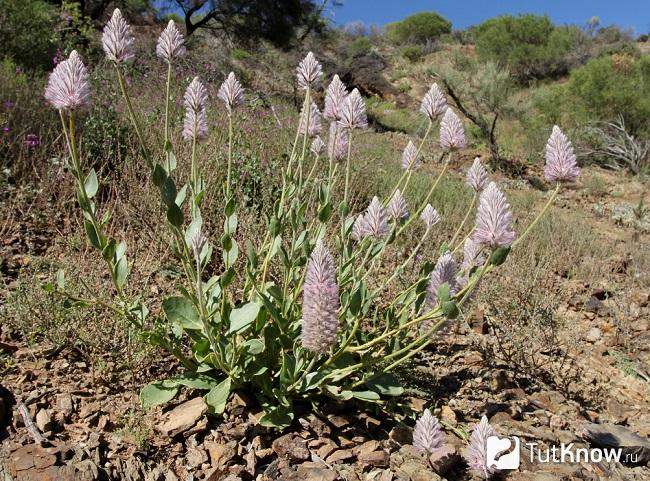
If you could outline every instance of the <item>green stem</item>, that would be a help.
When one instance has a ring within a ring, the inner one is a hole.
[[[170,94],[171,82],[172,66],[171,62],[168,62],[167,78],[166,83],[165,109],[164,130],[164,142],[165,148],[168,144],[169,140],[169,112]]]
[[[422,149],[425,142],[429,135],[432,128],[433,122],[429,120],[428,126],[424,136],[420,142],[414,158],[414,162],[416,162]],[[402,175],[393,189],[390,196],[386,199],[390,200],[400,186],[405,177],[408,175],[409,179],[412,172],[412,168],[407,168]],[[408,180],[402,192],[404,194],[408,185]]]
[[[345,180],[344,197],[344,202],[346,206],[348,201],[349,191],[350,167],[351,159],[352,134],[352,129],[348,129],[348,146],[346,164]]]
[[[544,215],[551,205],[555,199],[559,191],[560,187],[559,181],[544,207],[539,213],[535,219],[531,223],[520,237],[514,241],[511,247],[513,248],[517,246],[531,231],[534,227]]]
[[[453,246],[458,236],[462,230],[470,215],[473,210],[474,205],[478,197],[478,193],[476,191],[472,198],[471,202],[467,211],[461,223],[458,227],[448,245]]]
[[[153,170],[153,163],[148,148],[146,147],[139,122],[135,114],[125,83],[120,67],[115,62],[114,65],[117,73],[118,81],[122,95],[125,101],[128,112],[139,142],[142,153],[150,168]]]
[[[230,200],[231,181],[232,159],[232,150],[233,132],[232,115],[229,111],[228,116],[228,122],[229,128],[228,133],[229,137],[228,148],[228,159],[227,170],[226,193],[226,198]]]

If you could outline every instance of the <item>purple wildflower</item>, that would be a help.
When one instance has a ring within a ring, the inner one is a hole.
[[[130,27],[122,15],[120,10],[116,7],[109,21],[104,28],[102,36],[102,45],[108,59],[116,63],[125,62],[134,57],[134,40],[131,32]]]
[[[379,240],[387,236],[389,232],[388,219],[388,214],[378,197],[374,196],[364,215],[366,230],[365,235]]]
[[[404,197],[399,189],[397,189],[394,194],[389,203],[387,207],[388,214],[390,218],[397,222],[403,219],[407,219],[409,215],[408,206]]]
[[[239,105],[243,104],[244,98],[244,90],[241,85],[241,84],[236,78],[234,73],[230,72],[226,79],[220,87],[217,95],[225,104],[228,111],[230,113]]]
[[[366,232],[367,234],[368,229],[364,214],[359,214],[356,219],[353,225],[351,235],[354,240],[359,241],[366,237]]]
[[[420,111],[427,115],[432,122],[446,111],[447,105],[446,99],[436,83],[433,83],[428,92],[424,96],[421,102]]]
[[[482,265],[485,261],[485,256],[481,253],[482,245],[478,243],[472,238],[465,239],[463,251],[464,255],[463,261],[461,269],[468,272],[474,267]]]
[[[355,88],[346,98],[341,109],[340,116],[339,125],[347,129],[364,128],[368,126],[365,103],[358,90]]]
[[[485,169],[480,160],[480,157],[476,157],[471,167],[467,170],[466,180],[469,186],[476,192],[480,192],[484,188],[487,183],[488,178],[486,169]]]
[[[417,421],[413,433],[413,445],[418,451],[429,455],[435,452],[442,446],[443,440],[443,433],[438,419],[432,415],[429,409],[425,409],[423,415]]]
[[[495,472],[494,466],[487,466],[487,439],[491,436],[497,435],[496,431],[489,423],[487,418],[484,414],[481,419],[480,423],[476,424],[470,437],[470,443],[466,452],[466,459],[471,470],[477,474],[487,479]]]
[[[191,109],[197,111],[205,109],[207,105],[207,91],[204,85],[200,80],[199,77],[195,77],[188,86],[184,95],[184,105],[186,109]]]
[[[451,108],[448,107],[440,123],[440,145],[443,150],[448,151],[460,149],[466,147],[466,141],[463,124],[457,115]]]
[[[303,290],[302,322],[301,342],[303,347],[311,351],[319,353],[325,352],[336,343],[339,325],[338,315],[339,299],[335,264],[331,255],[319,240],[308,261]]]
[[[426,298],[427,306],[432,309],[438,304],[438,289],[446,282],[449,286],[450,292],[453,297],[458,291],[458,286],[456,281],[457,265],[450,252],[447,252],[440,257],[430,277],[429,283],[427,287]]]
[[[340,119],[340,114],[343,103],[348,94],[346,87],[337,74],[334,76],[326,91],[324,111],[322,116],[331,121],[336,121]]]
[[[406,170],[415,169],[421,165],[421,161],[417,157],[417,149],[413,143],[410,139],[402,154],[401,163],[402,168]]]
[[[512,227],[512,214],[510,206],[502,192],[500,191],[494,182],[490,182],[487,188],[482,192],[480,196],[476,219],[476,225],[474,233],[474,240],[479,244],[489,246],[493,248],[508,246],[514,241],[516,235]]]
[[[441,218],[438,211],[429,204],[427,204],[421,213],[420,218],[425,224],[427,229],[428,229],[440,222]]]
[[[312,142],[310,147],[310,151],[314,154],[318,156],[322,155],[325,151],[326,146],[325,144],[320,137],[321,136],[316,136]]]
[[[170,20],[168,24],[159,37],[156,48],[156,53],[158,57],[170,63],[171,63],[177,58],[186,55],[186,49],[184,45],[184,38],[173,20]]]
[[[576,156],[572,144],[566,136],[557,125],[555,125],[546,146],[546,162],[544,171],[545,177],[548,181],[561,181],[574,182],[580,173],[580,170],[576,162]]]
[[[200,229],[197,229],[189,239],[189,246],[194,256],[195,260],[197,264],[201,262],[201,254],[208,240],[206,236],[202,232]]]
[[[3,103],[3,107],[6,109],[12,109],[15,105],[15,103],[11,100],[5,100]]]
[[[184,139],[189,140],[206,138],[208,133],[208,127],[207,114],[205,109],[197,110],[191,109],[187,109],[184,119],[182,135]]]
[[[296,70],[299,88],[303,89],[307,89],[311,87],[319,80],[322,73],[322,66],[316,59],[313,53],[310,51],[304,59],[299,64]]]
[[[328,156],[336,160],[341,160],[347,157],[349,138],[347,130],[339,126],[337,122],[331,122],[328,139]]]
[[[40,145],[40,140],[38,136],[34,134],[27,134],[24,141],[23,142],[24,144],[30,147],[36,147]]]
[[[316,104],[312,101],[309,112],[308,126],[307,123],[307,116],[303,109],[300,114],[299,127],[299,133],[303,135],[306,133],[311,137],[314,137],[320,134],[321,130],[321,115]]]
[[[59,110],[69,109],[73,109],[85,106],[89,102],[90,93],[87,70],[77,52],[73,50],[68,59],[63,61],[57,65],[49,77],[45,92],[45,97],[50,104]]]

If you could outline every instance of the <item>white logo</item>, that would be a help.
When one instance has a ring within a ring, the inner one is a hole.
[[[486,451],[486,468],[494,467],[499,470],[509,470],[518,469],[520,465],[520,440],[517,436],[502,438],[495,436],[490,436],[487,438]]]

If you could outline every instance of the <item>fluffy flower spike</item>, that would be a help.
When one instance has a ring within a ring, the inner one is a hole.
[[[470,169],[468,169],[466,179],[467,183],[475,192],[479,192],[486,186],[488,179],[486,170],[482,164],[479,157],[476,157]]]
[[[208,125],[206,109],[207,103],[207,92],[203,83],[196,76],[185,91],[184,98],[184,103],[186,110],[183,126],[182,136],[187,140],[196,139],[202,139],[208,136]]]
[[[415,169],[421,165],[421,161],[417,157],[417,149],[413,143],[410,139],[402,154],[401,163],[402,168],[406,170]]]
[[[224,103],[229,113],[230,113],[237,107],[243,104],[244,100],[244,90],[233,72],[230,72],[225,80],[220,87],[217,95]]]
[[[367,230],[366,235],[379,240],[387,236],[389,232],[388,219],[388,214],[378,197],[374,196],[368,208],[364,217]]]
[[[429,455],[435,452],[442,446],[443,440],[443,433],[438,419],[432,415],[429,409],[425,409],[423,415],[417,421],[413,433],[413,445],[418,451]]]
[[[395,222],[408,218],[409,214],[407,202],[398,188],[394,194],[389,203],[387,207],[388,213],[391,219],[392,218]]]
[[[447,108],[440,124],[440,145],[443,150],[448,151],[460,149],[464,148],[466,145],[466,139],[463,124],[457,115],[451,108]]]
[[[310,147],[310,151],[314,154],[318,156],[322,155],[325,152],[326,148],[325,144],[320,137],[321,136],[316,136],[312,142]]]
[[[427,288],[426,299],[427,304],[430,308],[434,308],[438,303],[438,290],[444,283],[448,283],[452,296],[458,292],[458,285],[456,281],[456,277],[458,269],[456,264],[450,252],[447,252],[440,257],[431,275],[429,283]]]
[[[420,216],[421,220],[426,224],[427,229],[432,227],[440,222],[441,218],[437,210],[428,203],[423,210]]]
[[[186,53],[186,49],[184,45],[184,38],[172,19],[168,24],[159,37],[156,49],[156,53],[158,57],[170,63],[172,63],[175,59],[185,55]]]
[[[319,80],[322,73],[322,66],[316,59],[313,53],[310,51],[304,59],[299,64],[296,70],[297,74],[298,84],[301,89],[306,89],[311,87]]]
[[[201,230],[196,230],[193,234],[189,240],[190,247],[194,256],[196,262],[200,264],[201,254],[203,249],[207,243],[207,239]]]
[[[299,134],[304,135],[308,129],[307,134],[311,137],[315,137],[321,133],[321,115],[315,102],[311,102],[311,105],[309,111],[309,122],[307,126],[307,116],[303,109],[300,114],[299,129]]]
[[[330,121],[336,121],[340,119],[340,112],[344,101],[348,94],[346,87],[340,79],[338,75],[334,75],[332,80],[328,87],[326,92],[323,116]]]
[[[197,76],[195,77],[189,85],[184,95],[184,104],[187,109],[192,109],[196,111],[205,109],[207,105],[207,91],[204,85]]]
[[[446,98],[436,83],[433,83],[429,90],[422,99],[421,104],[420,111],[427,115],[432,121],[445,113],[447,106]]]
[[[364,128],[368,126],[365,103],[358,90],[355,88],[346,98],[341,110],[339,124],[343,127],[349,129],[360,128]]]
[[[488,246],[492,248],[496,248],[510,245],[514,240],[516,235],[512,227],[512,214],[511,209],[504,195],[498,188],[494,182],[490,182],[487,188],[481,194],[476,219],[476,225],[474,233],[474,240],[479,244]]]
[[[109,21],[104,28],[102,36],[102,45],[108,59],[117,63],[122,63],[127,61],[134,57],[134,41],[130,27],[121,13],[120,9],[116,8],[113,13]]]
[[[78,53],[73,50],[67,59],[58,64],[50,75],[48,81],[45,91],[45,98],[52,106],[59,110],[75,109],[86,106],[89,101],[90,93],[88,77],[87,71]]]
[[[330,125],[328,140],[328,156],[336,160],[341,160],[347,157],[349,138],[347,130],[343,128],[336,122],[332,122]]]
[[[553,127],[552,132],[546,146],[546,160],[544,172],[546,180],[558,182],[562,181],[571,182],[575,181],[581,172],[577,165],[576,158],[572,144],[557,125]]]
[[[493,427],[489,423],[485,414],[481,419],[480,423],[476,424],[470,437],[470,443],[466,452],[466,459],[471,470],[486,480],[495,472],[494,466],[487,467],[487,441],[488,437],[493,436],[497,434]]]
[[[335,263],[331,255],[319,240],[311,255],[307,267],[303,290],[302,322],[301,340],[302,346],[311,351],[321,353],[325,352],[336,343],[337,339],[339,324],[338,316],[339,300]]]
[[[367,235],[368,229],[364,214],[359,214],[357,217],[353,226],[351,235],[353,239],[357,241],[361,241]]]

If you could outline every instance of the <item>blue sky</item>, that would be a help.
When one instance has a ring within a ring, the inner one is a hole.
[[[333,9],[330,13],[330,18],[338,25],[360,20],[367,24],[382,25],[420,11],[436,11],[451,20],[454,28],[462,28],[479,23],[488,18],[503,14],[533,13],[548,14],[556,24],[565,24],[569,23],[583,25],[593,16],[598,16],[602,25],[616,24],[624,28],[632,28],[636,35],[650,31],[650,0],[343,0],[343,6]]]

